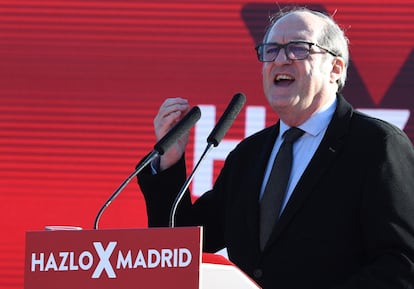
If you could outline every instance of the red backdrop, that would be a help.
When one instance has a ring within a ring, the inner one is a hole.
[[[211,127],[222,112],[234,93],[241,91],[247,95],[246,105],[221,145],[212,154],[210,165],[214,163],[214,170],[207,168],[194,181],[203,188],[210,186],[228,150],[245,136],[277,119],[267,105],[261,89],[261,64],[256,61],[254,44],[262,37],[267,15],[278,8],[274,1],[209,0],[99,1],[24,1],[0,0],[0,219],[2,231],[0,241],[0,288],[23,288],[24,234],[29,230],[42,230],[45,225],[75,225],[91,229],[95,216],[102,204],[133,170],[138,160],[151,150],[154,144],[152,120],[161,102],[167,97],[181,96],[189,99],[192,105],[202,105],[205,117],[192,132],[187,155],[190,164],[199,152]],[[366,109],[400,125],[414,141],[414,4],[412,0],[380,1],[359,0],[309,0],[305,4],[332,13],[351,39],[351,61],[347,86],[343,94],[355,107]],[[145,206],[135,179],[111,205],[101,218],[100,228],[146,227]]]

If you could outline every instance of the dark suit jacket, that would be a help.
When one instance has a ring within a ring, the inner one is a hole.
[[[203,195],[192,206],[189,194],[185,196],[178,210],[177,225],[203,225],[205,229],[204,250],[211,252],[227,246],[230,259],[264,288],[288,289],[369,288],[414,288],[414,152],[412,143],[403,132],[387,123],[357,112],[339,95],[337,107],[333,118],[319,147],[296,187],[263,253],[259,248],[259,207],[258,203],[260,188],[269,156],[279,129],[278,124],[263,130],[241,142],[229,155],[212,190]],[[146,200],[149,226],[167,226],[171,206],[185,178],[185,165],[183,157],[175,166],[154,176],[147,170],[141,173],[138,179]]]

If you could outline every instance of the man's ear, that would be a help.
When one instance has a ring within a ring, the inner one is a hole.
[[[344,60],[340,57],[334,57],[334,60],[333,58],[332,62],[331,79],[329,80],[333,83],[336,83],[338,79],[340,79],[345,69],[345,64]]]

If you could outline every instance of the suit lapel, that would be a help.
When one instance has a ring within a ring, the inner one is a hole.
[[[305,171],[300,179],[291,196],[270,238],[269,245],[278,238],[289,223],[310,195],[313,189],[320,179],[324,176],[339,152],[341,151],[343,144],[343,139],[348,130],[350,120],[352,113],[352,107],[339,95],[337,107],[332,120],[328,127],[327,131],[318,148]]]

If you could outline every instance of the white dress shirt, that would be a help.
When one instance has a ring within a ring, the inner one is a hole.
[[[287,187],[287,190],[281,211],[282,212],[291,196],[294,189],[317,149],[320,144],[323,137],[336,109],[336,97],[330,102],[328,103],[306,121],[298,127],[304,131],[305,131],[304,135],[295,142],[293,146],[293,160],[291,173]],[[266,185],[277,153],[282,143],[282,136],[290,127],[280,120],[280,131],[275,143],[269,159],[261,188],[260,199],[261,199]]]

